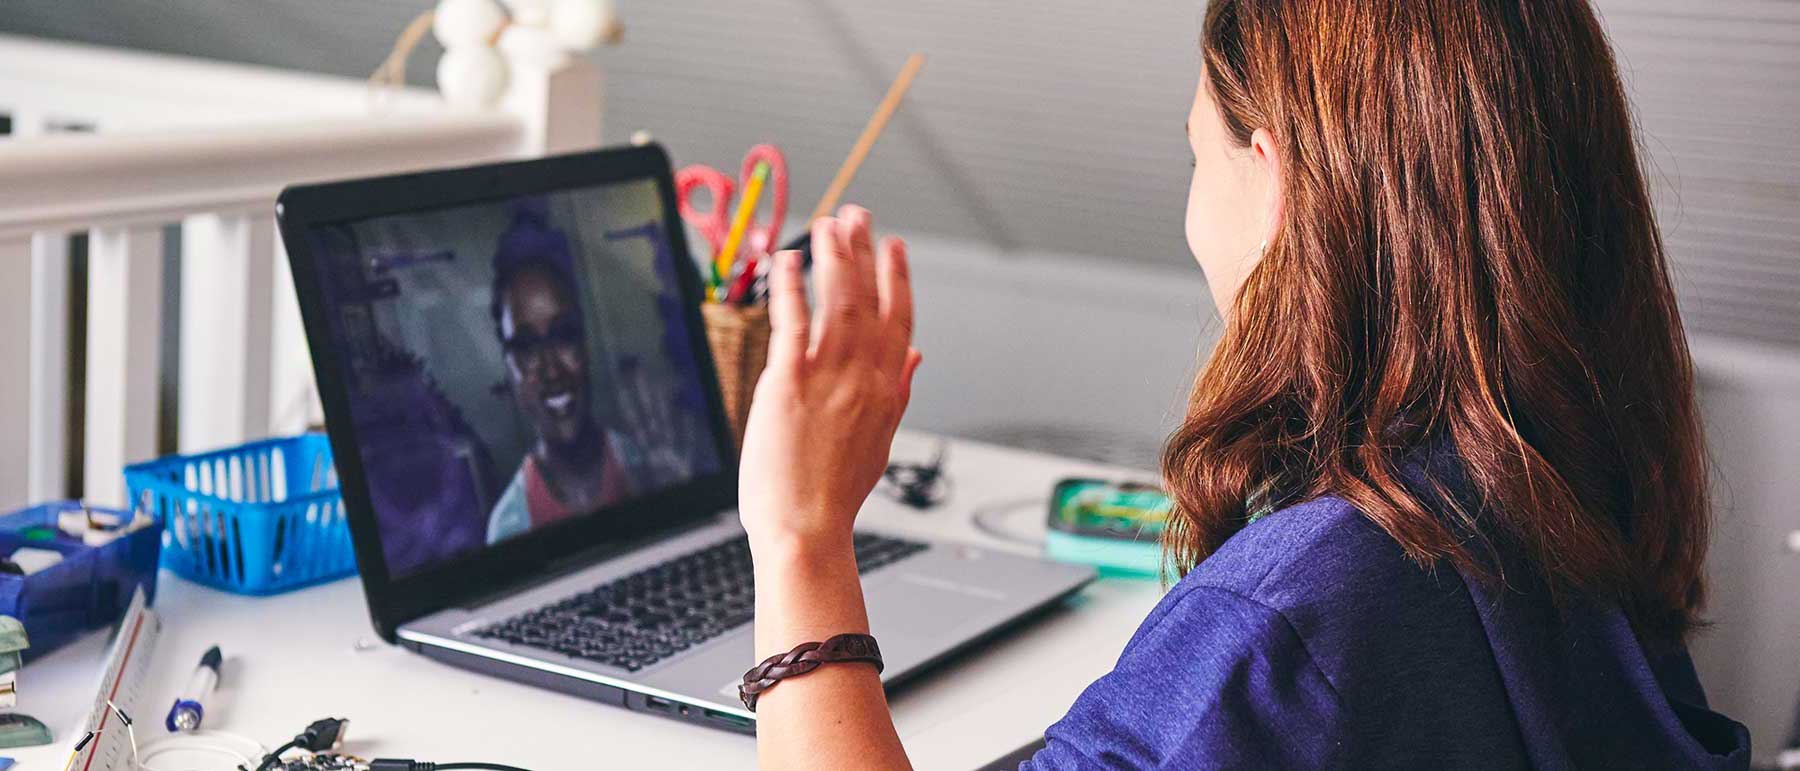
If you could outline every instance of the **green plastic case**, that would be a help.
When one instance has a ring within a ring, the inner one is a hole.
[[[1092,565],[1107,575],[1138,577],[1161,577],[1165,567],[1160,539],[1173,503],[1158,487],[1137,483],[1075,478],[1060,481],[1053,490],[1049,509],[1048,530],[1045,545],[1047,557],[1061,561]]]

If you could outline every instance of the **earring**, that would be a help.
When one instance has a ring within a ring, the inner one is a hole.
[[[1263,256],[1268,246],[1268,240],[1265,238],[1259,245],[1257,252],[1259,258]]]

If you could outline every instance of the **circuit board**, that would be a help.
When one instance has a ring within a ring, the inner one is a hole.
[[[368,767],[368,762],[362,758],[331,753],[316,754],[283,759],[271,768],[271,771],[362,771]]]

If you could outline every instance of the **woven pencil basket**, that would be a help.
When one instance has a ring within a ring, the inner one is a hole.
[[[719,303],[705,303],[702,307],[706,330],[722,392],[724,408],[731,426],[736,444],[741,449],[754,388],[767,362],[770,324],[767,307],[761,305],[745,307]]]

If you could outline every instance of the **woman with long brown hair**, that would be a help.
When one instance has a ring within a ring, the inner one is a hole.
[[[1683,645],[1699,622],[1709,497],[1689,359],[1616,65],[1587,0],[1213,0],[1204,23],[1200,80],[1187,127],[1195,164],[1186,231],[1227,327],[1165,452],[1164,479],[1179,504],[1166,546],[1183,576],[1146,620],[1111,673],[1091,685],[1027,767],[1746,768],[1749,738],[1741,725],[1709,711]],[[920,355],[910,349],[911,303],[902,243],[871,244],[869,213],[852,208],[814,224],[818,315],[810,319],[795,254],[777,259],[770,369],[759,385],[745,446],[741,506],[755,558],[759,655],[867,629],[849,538],[856,510],[879,476]],[[847,662],[774,682],[758,703],[760,757],[767,767],[906,767],[873,667]]]

